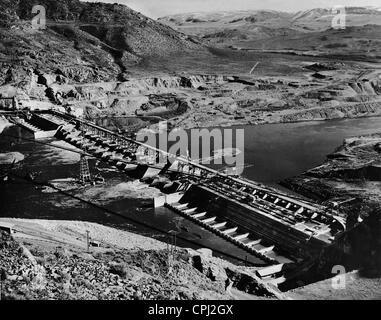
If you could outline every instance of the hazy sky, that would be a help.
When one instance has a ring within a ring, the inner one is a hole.
[[[142,13],[152,18],[156,18],[162,16],[172,14],[188,12],[236,10],[253,9],[270,9],[284,11],[297,11],[322,7],[332,7],[336,5],[357,6],[374,6],[381,7],[381,0],[89,0],[95,1],[126,4],[133,9]]]

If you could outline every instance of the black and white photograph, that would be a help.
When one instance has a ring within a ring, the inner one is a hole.
[[[123,301],[127,305],[139,301],[140,319],[163,316],[167,319],[187,317],[225,319],[238,315],[243,300],[251,310],[264,301],[274,303],[273,309],[281,301],[381,300],[381,0],[98,0],[0,0],[0,310],[7,301]]]

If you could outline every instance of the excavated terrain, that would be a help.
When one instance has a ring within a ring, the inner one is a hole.
[[[41,4],[47,8],[47,30],[36,30],[31,23],[33,1],[23,0],[17,3],[1,0],[3,20],[0,35],[0,107],[7,107],[11,102],[5,98],[16,97],[20,108],[42,109],[53,108],[79,115],[83,115],[92,120],[102,117],[140,117],[132,121],[137,128],[148,126],[163,120],[169,120],[172,127],[224,126],[238,124],[252,124],[320,120],[379,115],[380,75],[378,61],[372,52],[363,52],[366,58],[353,62],[350,57],[343,58],[332,53],[312,56],[272,53],[263,53],[210,48],[199,38],[176,31],[169,27],[146,17],[122,5],[82,3],[77,0],[56,1],[44,0]],[[291,18],[280,14],[273,13],[257,19],[260,24]],[[362,28],[364,38],[372,31]],[[361,14],[375,16],[374,12]]]

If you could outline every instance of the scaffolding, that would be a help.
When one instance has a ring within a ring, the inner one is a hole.
[[[81,154],[80,161],[80,181],[82,184],[93,183],[93,180],[90,171],[88,159],[87,155],[83,154]],[[85,128],[79,122],[79,129],[81,132],[80,136],[82,137],[82,142],[85,142],[85,136],[84,138],[85,132]],[[87,148],[85,146],[84,151],[87,152]]]
[[[92,178],[90,172],[89,166],[88,159],[86,155],[81,155],[80,164],[80,182],[84,184],[88,183],[92,183]]]

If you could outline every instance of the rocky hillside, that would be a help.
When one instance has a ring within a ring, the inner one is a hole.
[[[91,223],[81,222],[8,219],[17,231],[12,237],[0,230],[0,273],[3,283],[2,298],[8,300],[131,300],[170,300],[198,300],[217,299],[228,300],[236,297],[253,299],[282,297],[277,291],[269,288],[241,268],[222,260],[191,249],[177,249],[173,251],[166,250],[166,244],[149,238]],[[91,247],[89,252],[85,249],[83,236],[89,228],[91,235],[91,240],[99,243],[101,247]]]
[[[224,293],[224,287],[214,288],[213,284],[205,278],[201,280],[204,276],[196,270],[182,258],[175,264],[174,273],[183,272],[179,275],[172,277],[173,281],[169,281],[165,274],[168,270],[167,253],[143,251],[117,252],[111,251],[95,256],[84,253],[74,253],[60,247],[51,253],[40,248],[34,248],[30,254],[4,234],[2,234],[1,249],[1,267],[3,271],[5,290],[2,296],[6,299],[45,300],[49,299],[70,300],[82,299],[91,300],[95,299],[106,300],[147,299],[205,299],[208,293],[215,298],[228,298]],[[175,282],[185,281],[186,279],[196,284],[196,281],[204,282],[203,287],[196,290],[174,289]],[[155,261],[149,265],[147,261]]]
[[[168,56],[177,52],[202,48],[191,37],[180,34],[172,29],[142,15],[123,5],[113,4],[80,2],[79,0],[67,0],[63,1],[53,0],[21,0],[17,1],[1,0],[0,5],[1,18],[0,41],[0,85],[13,84],[20,86],[25,86],[32,73],[54,73],[64,81],[85,83],[119,79],[123,79],[128,76],[129,69],[143,60],[153,56]],[[31,21],[34,16],[32,9],[35,4],[43,5],[46,9],[47,29],[43,30],[33,30]]]

